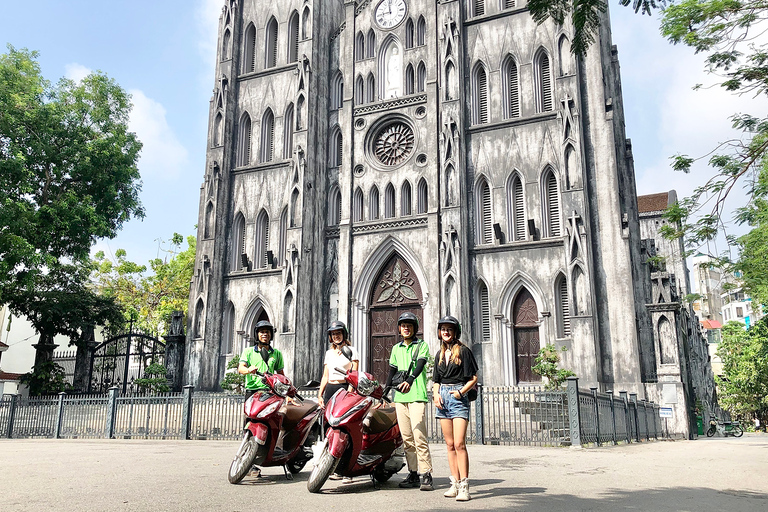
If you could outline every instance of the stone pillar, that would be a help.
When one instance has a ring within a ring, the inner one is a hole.
[[[167,369],[167,376],[172,392],[181,392],[182,388],[184,371],[185,347],[186,336],[183,331],[183,313],[179,311],[175,311],[172,316],[171,326],[168,335],[164,336],[166,342],[165,353],[165,365]]]
[[[58,346],[53,341],[53,337],[43,333],[40,337],[40,341],[36,344],[32,345],[36,350],[34,366],[36,367],[39,365],[53,360],[53,352]]]
[[[91,368],[91,363],[93,356],[94,349],[99,345],[95,340],[94,328],[91,326],[84,331],[80,340],[77,344],[76,358],[73,382],[74,393],[85,393],[88,391]]]

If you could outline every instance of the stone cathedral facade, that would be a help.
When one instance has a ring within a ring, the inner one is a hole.
[[[656,371],[653,328],[646,305],[651,283],[640,238],[631,146],[625,136],[619,66],[607,16],[587,57],[578,60],[570,53],[571,26],[533,22],[523,0],[224,0],[209,127],[206,171],[201,193],[196,269],[190,297],[185,381],[202,389],[217,389],[229,361],[254,339],[253,325],[267,318],[277,327],[275,345],[285,354],[287,374],[297,382],[321,377],[327,324],[335,318],[347,322],[363,368],[383,377],[399,313],[413,310],[422,320],[421,332],[436,351],[436,321],[445,313],[457,316],[482,368],[481,381],[487,385],[519,385],[540,380],[530,369],[538,349],[547,343],[566,348],[562,365],[578,373],[581,386],[630,391],[653,400]]]

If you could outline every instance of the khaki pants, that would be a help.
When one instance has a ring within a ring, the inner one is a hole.
[[[422,402],[415,402],[411,403],[395,403],[398,423],[403,439],[408,471],[419,471],[423,473],[432,471],[432,465],[427,436],[426,417],[425,419],[426,403]]]

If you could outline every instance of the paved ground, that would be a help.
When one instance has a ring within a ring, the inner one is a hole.
[[[584,449],[481,446],[470,446],[472,502],[459,503],[441,496],[448,483],[444,445],[433,445],[435,481],[440,491],[430,492],[397,489],[400,474],[376,491],[368,480],[358,479],[353,484],[327,483],[321,495],[308,494],[305,481],[309,473],[306,469],[292,482],[286,481],[281,468],[265,468],[261,479],[247,477],[240,486],[229,485],[225,474],[238,443],[209,441],[63,440],[0,440],[0,511],[234,511],[267,510],[271,512],[315,511],[396,512],[430,510],[597,511],[768,511],[768,435],[746,435],[740,439],[706,438],[695,441],[655,442],[612,447]]]

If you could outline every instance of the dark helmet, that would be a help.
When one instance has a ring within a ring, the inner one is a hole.
[[[341,330],[343,333],[343,337],[346,341],[349,337],[349,332],[346,326],[343,322],[336,320],[329,325],[327,329],[327,334],[330,336],[332,332]]]
[[[457,341],[460,337],[461,333],[461,325],[456,317],[448,315],[443,317],[439,320],[437,325],[438,337],[440,333],[440,326],[444,324],[452,325],[454,328],[454,337]]]
[[[268,328],[271,333],[271,341],[274,337],[275,330],[273,325],[267,320],[262,320],[257,322],[254,328],[254,332],[258,335],[258,331],[263,328]],[[258,336],[256,341],[258,344]]]
[[[404,312],[399,316],[398,321],[398,328],[402,323],[407,322],[413,324],[415,332],[419,330],[419,322],[418,318],[414,313],[410,312]]]

